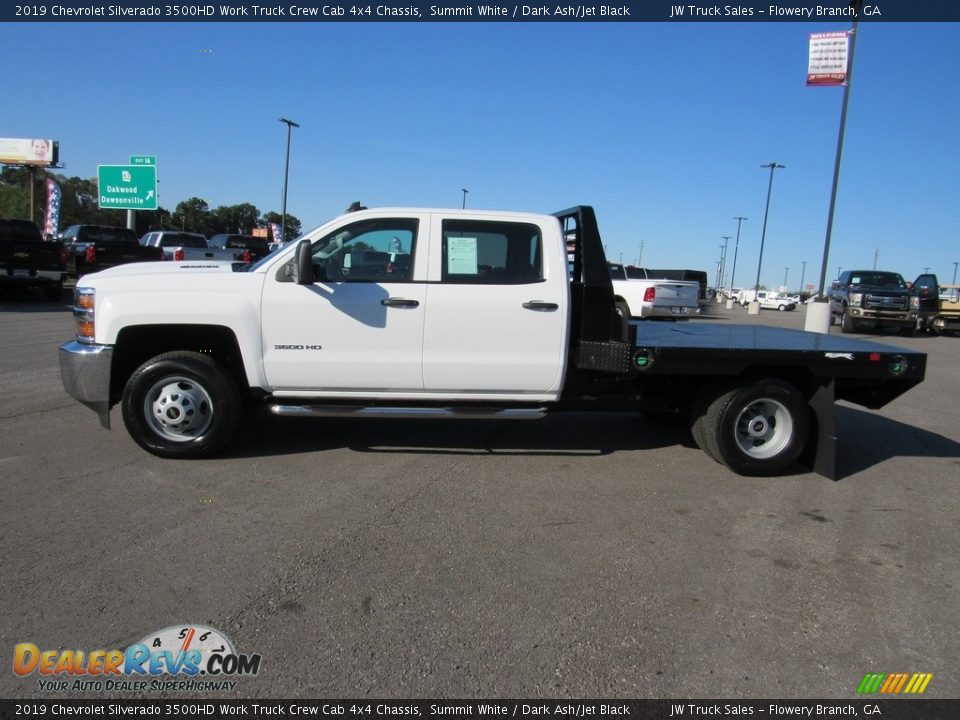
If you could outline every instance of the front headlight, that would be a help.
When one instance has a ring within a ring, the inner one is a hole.
[[[862,304],[863,294],[861,293],[850,293],[848,301],[851,306],[859,306]]]
[[[93,343],[95,336],[95,323],[94,319],[95,303],[95,289],[76,287],[74,294],[74,306],[73,311],[77,326],[76,334],[78,342]]]
[[[916,296],[910,296],[910,309],[919,310],[920,306],[920,298]]]

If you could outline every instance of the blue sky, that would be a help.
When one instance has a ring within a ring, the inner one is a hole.
[[[57,138],[66,174],[94,178],[97,164],[124,164],[131,154],[157,154],[160,203],[168,209],[194,195],[214,206],[251,201],[262,211],[280,210],[286,130],[281,115],[301,123],[293,132],[287,209],[310,229],[359,200],[368,205],[459,206],[466,187],[468,207],[550,212],[581,203],[595,205],[610,259],[634,262],[643,243],[643,265],[705,269],[713,282],[723,236],[736,236],[736,215],[745,216],[737,260],[736,285],[752,287],[756,274],[769,172],[759,166],[774,160],[787,167],[775,174],[760,282],[797,289],[805,260],[804,285],[819,279],[842,96],[842,89],[805,87],[808,33],[847,29],[847,23],[636,23],[452,23],[18,24],[2,43],[3,66],[20,68],[4,79],[6,101],[0,105],[0,136]],[[874,267],[897,270],[910,280],[928,267],[949,283],[960,251],[960,24],[863,23],[860,27],[828,281],[839,267]],[[732,267],[734,240],[729,241],[727,271]]]

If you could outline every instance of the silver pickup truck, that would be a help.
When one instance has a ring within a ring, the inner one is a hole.
[[[227,249],[210,248],[204,235],[197,233],[167,230],[147,232],[139,241],[141,245],[149,247],[162,248],[166,260],[181,261],[215,260],[232,261],[239,260],[242,250],[233,248]]]

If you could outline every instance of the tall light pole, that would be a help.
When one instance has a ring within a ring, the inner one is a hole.
[[[802,294],[804,291],[805,267],[808,261],[802,261],[802,268],[800,286],[800,293]]]
[[[787,280],[790,267],[786,267],[785,269],[784,284],[784,292],[788,292],[788,280]]]
[[[850,39],[850,47],[846,70],[836,151],[830,200],[818,292],[820,302],[827,302],[824,292],[836,202],[845,131],[847,112],[852,81],[859,14],[863,0],[851,0],[850,5],[855,13],[849,33]]]
[[[637,264],[638,267],[642,267],[642,256],[644,248],[644,240],[641,240],[639,246],[639,254]]]
[[[773,177],[775,169],[782,169],[786,167],[775,162],[771,162],[760,167],[765,168],[769,168],[770,172],[765,212],[762,230],[757,276],[756,275],[754,302],[756,302],[756,298],[759,291],[760,278],[764,245],[772,188]]]
[[[956,284],[957,278],[957,272],[958,264],[960,264],[956,261],[952,264],[954,264],[954,268],[952,284]]]
[[[461,190],[462,194],[462,209],[465,209],[466,197],[466,196],[469,191],[468,189],[464,188]]]
[[[727,286],[725,278],[726,275],[725,270],[728,242],[731,236],[721,236],[724,241],[722,248],[721,263],[721,289]]]
[[[299,124],[286,118],[279,118],[279,121],[287,125],[286,155],[282,204],[281,231],[281,237],[280,242],[286,242],[285,230],[287,197],[289,166],[291,135],[291,130],[294,126],[300,128]]]
[[[735,275],[740,233],[742,221],[746,220],[749,218],[738,216],[733,218],[738,220],[738,227],[735,244],[735,251],[731,275],[731,288],[735,287]]]

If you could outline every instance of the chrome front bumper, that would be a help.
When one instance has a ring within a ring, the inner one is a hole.
[[[110,378],[113,350],[113,346],[87,344],[72,341],[60,346],[60,369],[62,382],[67,393],[82,404],[96,412],[104,429],[110,429],[109,411],[110,407]]]

